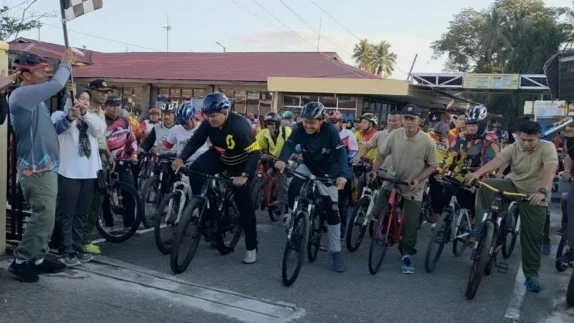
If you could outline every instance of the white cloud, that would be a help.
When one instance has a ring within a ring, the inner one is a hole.
[[[432,50],[429,46],[433,40],[408,36],[395,36],[357,35],[362,38],[366,38],[374,44],[384,40],[391,44],[391,50],[398,55],[396,68],[392,78],[405,79],[415,56],[418,52],[418,57],[413,70],[414,73],[436,73],[441,72],[445,60],[432,60]],[[318,38],[317,34],[309,30],[296,30],[298,36],[289,31],[265,30],[247,35],[238,35],[232,40],[242,47],[248,47],[250,51],[315,51]],[[320,43],[320,51],[329,52],[337,52],[346,63],[354,65],[354,61],[351,57],[354,46],[358,41],[355,37],[347,33],[323,32]]]

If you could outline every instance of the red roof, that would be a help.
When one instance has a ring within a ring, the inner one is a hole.
[[[10,51],[25,52],[33,53],[47,58],[53,58],[60,59],[64,51],[65,47],[61,45],[50,43],[33,40],[21,37],[9,42]],[[88,64],[91,62],[91,56],[94,51],[88,50],[82,50],[85,56],[77,56],[76,60],[81,63]]]
[[[216,53],[158,53],[152,52],[130,53],[105,53],[89,51],[82,61],[90,65],[74,67],[74,76],[80,78],[152,79],[157,80],[227,81],[266,82],[268,77],[350,78],[375,79],[380,78],[370,73],[360,70],[341,62],[336,53],[304,52],[238,52]],[[36,54],[49,57],[56,55],[60,57],[64,47],[60,45],[38,42],[32,40],[24,39],[23,45],[17,42],[16,46],[26,46],[27,50]],[[15,46],[10,42],[11,50]]]

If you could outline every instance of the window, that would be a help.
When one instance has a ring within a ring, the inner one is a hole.
[[[260,96],[260,92],[256,91],[248,91],[247,94],[247,98],[246,105],[247,113],[252,113],[255,115],[261,114],[259,113],[260,107],[259,109]]]
[[[288,106],[300,106],[300,97],[298,96],[286,94],[284,94],[283,97],[283,103],[282,105],[283,107]]]
[[[318,102],[318,96],[311,95],[309,96],[301,96],[301,104],[302,106],[312,101]]]
[[[193,89],[181,89],[181,96],[183,100],[191,100],[193,97]]]
[[[159,96],[169,96],[169,89],[167,88],[160,88],[159,91]]]
[[[169,94],[171,98],[177,98],[181,97],[181,89],[170,89],[170,94]]]
[[[355,97],[339,96],[338,99],[338,108],[341,109],[356,109],[357,107],[357,98]],[[366,107],[367,103],[368,102],[364,102],[364,107]]]
[[[325,107],[330,108],[336,108],[337,106],[337,99],[334,95],[332,96],[323,96],[319,97],[319,102],[323,104]]]
[[[193,89],[193,93],[192,97],[195,98],[201,98],[205,97],[205,90],[203,89]]]

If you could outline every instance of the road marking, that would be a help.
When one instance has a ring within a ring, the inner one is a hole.
[[[513,291],[505,314],[505,318],[511,319],[515,321],[519,321],[520,317],[520,311],[523,300],[526,293],[526,289],[524,285],[525,277],[522,268],[522,264],[520,264],[515,279]]]

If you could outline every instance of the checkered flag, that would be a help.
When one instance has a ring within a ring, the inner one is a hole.
[[[76,18],[94,11],[103,7],[103,0],[61,0],[61,5],[62,3],[64,13],[64,17],[63,17],[66,21],[70,21]]]

